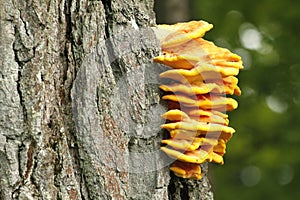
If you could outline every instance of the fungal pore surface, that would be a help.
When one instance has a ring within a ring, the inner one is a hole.
[[[227,142],[232,136],[235,130],[228,126],[229,122],[226,112],[236,109],[238,105],[237,101],[227,95],[240,95],[241,91],[238,85],[238,79],[235,77],[243,67],[241,57],[224,48],[218,47],[213,43],[202,38],[206,32],[210,30],[213,26],[205,21],[192,21],[185,23],[179,23],[172,25],[158,25],[153,29],[161,45],[162,54],[154,58],[154,61],[165,65],[170,68],[159,75],[163,83],[159,88],[165,92],[162,99],[168,102],[168,111],[161,116],[166,119],[166,123],[160,126],[168,131],[169,136],[161,141],[162,145],[161,150],[175,160],[169,169],[177,176],[192,179],[201,179],[202,177],[200,164],[206,162],[213,162],[223,164],[223,156],[225,152]]]

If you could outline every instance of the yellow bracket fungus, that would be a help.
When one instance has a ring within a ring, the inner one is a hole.
[[[220,96],[216,96],[211,99],[201,95],[202,99],[193,99],[189,97],[180,94],[174,95],[176,94],[169,94],[171,95],[166,95],[161,98],[164,100],[168,100],[178,102],[183,105],[189,107],[200,107],[204,109],[213,109],[223,111],[230,111],[236,109],[238,105],[237,101],[232,98],[228,98]]]
[[[160,42],[162,49],[164,48],[168,48],[182,44],[191,40],[192,39],[198,38],[202,37],[205,33],[211,29],[212,29],[213,25],[208,23],[204,21],[189,21],[191,22],[183,23],[179,23],[169,26],[171,25],[164,25],[166,24],[158,25],[153,29],[157,37],[160,41]]]
[[[168,79],[169,83],[159,86],[165,93],[162,99],[168,101],[169,109],[164,115],[160,116],[168,121],[160,126],[169,132],[170,138],[161,141],[162,145],[161,150],[176,160],[169,169],[176,175],[183,178],[196,179],[201,179],[202,177],[200,164],[207,162],[224,163],[223,156],[225,153],[227,141],[231,138],[235,130],[227,125],[229,124],[228,115],[224,112],[235,110],[238,106],[237,101],[232,98],[227,97],[224,95],[241,95],[241,91],[238,85],[238,79],[235,77],[243,67],[242,61],[240,56],[231,52],[227,49],[218,47],[213,43],[202,38],[206,32],[214,26],[204,21],[190,21],[192,22],[179,23],[172,25],[158,25],[153,29],[161,44],[162,54],[154,58],[154,61],[170,67],[170,69],[160,74],[161,79]]]
[[[174,173],[176,175],[180,177],[192,179],[197,180],[202,178],[201,170],[200,165],[192,163],[188,163],[179,161],[175,161],[170,168]]]

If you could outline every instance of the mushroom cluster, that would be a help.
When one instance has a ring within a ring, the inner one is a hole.
[[[167,100],[168,104],[168,111],[161,116],[166,119],[166,123],[161,126],[169,132],[169,137],[161,141],[162,145],[161,150],[175,160],[170,169],[176,175],[180,177],[194,179],[201,179],[202,177],[200,164],[206,162],[213,162],[223,164],[223,156],[225,153],[226,143],[232,136],[235,130],[228,126],[229,122],[226,111],[231,111],[237,108],[238,104],[236,100],[225,95],[240,95],[241,91],[238,85],[238,79],[235,77],[243,67],[241,57],[224,48],[218,47],[213,43],[203,39],[204,33],[208,31],[214,26],[204,21],[192,21],[185,23],[179,23],[172,25],[159,25],[153,29],[161,44],[162,54],[154,58],[155,62],[161,63],[170,67],[170,69],[160,74],[160,78],[165,82],[160,87],[164,92],[162,99]]]

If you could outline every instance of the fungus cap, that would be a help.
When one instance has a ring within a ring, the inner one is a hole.
[[[196,96],[198,97],[202,97],[202,99],[193,99],[184,95],[179,94],[175,95],[176,94],[172,94],[168,95],[164,95],[161,99],[168,100],[178,102],[183,105],[187,107],[196,107],[204,109],[211,109],[221,111],[230,111],[235,109],[239,106],[236,100],[232,98],[228,98],[220,96],[216,96],[213,98],[208,98],[204,96]]]
[[[160,41],[160,42],[162,49],[167,48],[168,48],[180,45],[192,39],[202,37],[205,33],[211,29],[212,29],[213,25],[201,20],[202,21],[192,21],[184,23],[179,23],[172,25],[163,24],[155,26],[153,29],[157,37]]]
[[[215,46],[213,42],[207,41],[201,38],[190,40],[190,41],[179,46],[176,46],[172,48],[166,49],[163,51],[163,55],[158,55],[160,56],[154,58],[154,61],[164,64],[176,69],[191,69],[198,65],[203,65],[212,64],[212,65],[226,68],[227,67],[231,67],[239,69],[243,69],[243,64],[241,60],[241,57],[235,54],[230,52],[228,49],[222,48]]]
[[[218,140],[214,139],[207,138],[201,137],[202,138],[196,137],[192,138],[186,139],[180,139],[174,138],[176,139],[170,139],[162,140],[161,142],[175,149],[183,150],[188,151],[193,151],[197,149],[201,146],[203,145],[207,145],[214,146],[218,144]]]
[[[223,132],[227,133],[232,134],[236,131],[233,128],[219,124],[209,123],[200,122],[193,120],[189,120],[191,121],[184,121],[169,123],[161,125],[161,127],[168,130],[169,131],[171,131],[175,129],[185,130],[192,131],[212,132]]]
[[[183,178],[187,178],[191,179],[198,180],[202,178],[201,168],[199,164],[187,163],[179,161],[176,161],[171,165],[170,170],[174,172],[174,174],[178,176]]]

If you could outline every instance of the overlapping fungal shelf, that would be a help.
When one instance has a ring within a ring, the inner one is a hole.
[[[162,98],[168,102],[168,111],[161,116],[166,119],[166,123],[161,126],[169,132],[169,138],[161,140],[162,145],[161,150],[176,161],[171,165],[170,170],[180,177],[194,179],[201,179],[202,177],[200,164],[206,162],[213,162],[223,164],[223,156],[225,153],[226,143],[232,136],[235,130],[228,126],[229,122],[226,112],[236,109],[238,105],[237,101],[225,95],[240,95],[241,93],[236,76],[243,67],[241,57],[224,48],[217,47],[214,43],[208,41],[202,38],[206,32],[212,28],[212,25],[204,21],[193,21],[185,23],[179,23],[172,25],[159,25],[153,29],[161,43],[162,54],[154,58],[155,62],[161,63],[171,68],[159,75],[165,83],[159,86],[165,92]]]

